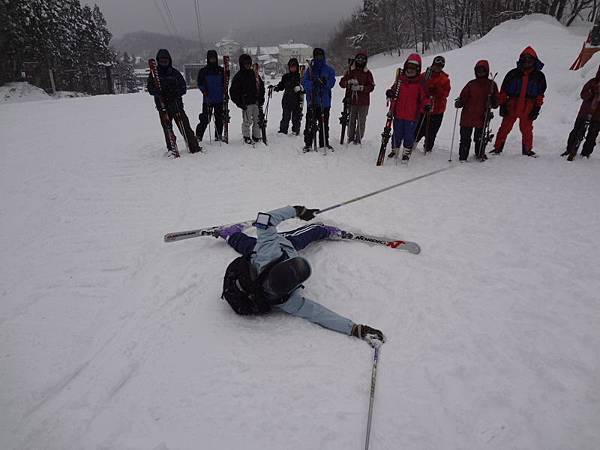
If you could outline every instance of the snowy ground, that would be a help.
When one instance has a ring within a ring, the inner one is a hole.
[[[220,240],[197,239],[171,244],[162,243],[163,233],[253,218],[255,211],[300,203],[320,208],[447,165],[454,110],[450,107],[432,157],[416,153],[408,166],[374,166],[384,116],[383,93],[392,80],[395,67],[375,69],[376,86],[363,148],[349,146],[326,156],[300,153],[301,139],[275,135],[280,114],[278,93],[271,104],[269,148],[241,146],[239,111],[233,110],[231,146],[206,145],[207,153],[170,160],[163,157],[163,141],[152,99],[145,93],[0,105],[1,277],[0,294],[0,449],[349,449],[363,446],[372,353],[367,344],[282,314],[248,319],[236,316],[219,298],[223,271],[235,253]],[[324,220],[370,232],[417,240],[424,250],[417,256],[358,243],[324,242],[305,251],[315,271],[306,289],[313,298],[356,321],[380,327],[389,337],[381,353],[371,445],[373,449],[589,449],[600,447],[600,318],[598,265],[600,260],[599,155],[569,163],[559,158],[576,111],[580,86],[597,70],[598,58],[577,74],[566,70],[581,47],[581,39],[552,21],[540,17],[504,24],[480,41],[445,55],[456,98],[478,59],[486,57],[501,79],[526,45],[534,45],[544,63],[550,87],[536,130],[537,159],[522,157],[516,129],[503,155],[483,164],[471,162],[432,177],[323,215]],[[195,126],[201,95],[191,91],[184,101]],[[339,136],[338,118],[342,92],[338,87],[331,121],[333,137]]]

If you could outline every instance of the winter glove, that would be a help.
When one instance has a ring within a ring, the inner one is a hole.
[[[461,98],[459,97],[455,99],[455,104],[454,102],[455,108],[459,109],[463,107],[464,105],[464,104]]]
[[[488,114],[488,121],[491,121],[494,117],[494,113],[491,111],[489,111]]]
[[[358,80],[353,78],[353,79],[348,80],[347,83],[347,84],[351,86],[354,85],[358,85],[359,83],[359,81]]]
[[[363,91],[364,87],[361,85],[352,84],[351,89],[353,92],[362,91]]]
[[[304,206],[297,206],[299,205],[295,206],[293,207],[295,208],[297,217],[301,219],[301,220],[308,221],[312,220],[319,211],[319,209],[308,209]]]
[[[388,89],[386,92],[386,97],[391,99],[395,98],[395,91],[392,89]]]
[[[278,86],[275,86],[273,90],[276,92],[279,92],[283,90],[283,89]]]
[[[376,339],[382,342],[385,342],[385,337],[381,331],[373,328],[369,326],[365,325],[354,324],[352,328],[351,335],[358,338],[365,340],[372,339]]]
[[[506,104],[502,104],[499,109],[499,113],[501,117],[506,117],[508,114],[508,107]]]
[[[540,111],[541,108],[538,106],[534,106],[528,116],[530,120],[534,121],[535,120],[538,118]]]
[[[299,85],[294,87],[294,92],[299,93],[297,92],[301,92],[303,91],[303,87]]]
[[[424,112],[427,113],[431,112],[432,110],[432,105],[430,104],[428,104],[424,106]]]

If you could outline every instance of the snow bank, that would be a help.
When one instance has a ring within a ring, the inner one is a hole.
[[[231,145],[206,144],[206,153],[171,161],[163,157],[164,141],[152,99],[148,94],[91,97],[49,102],[4,104],[0,109],[0,193],[0,266],[0,449],[336,449],[361,448],[366,425],[372,352],[368,345],[283,314],[249,318],[236,316],[219,297],[224,269],[236,254],[221,241],[210,238],[164,244],[163,233],[252,218],[260,210],[301,203],[321,208],[447,165],[454,110],[448,110],[433,156],[415,152],[409,166],[374,165],[385,116],[384,95],[399,59],[374,71],[376,82],[364,145],[339,148],[332,155],[301,154],[301,139],[275,134],[281,113],[279,93],[272,98],[269,117],[270,145],[253,148],[240,144],[240,112],[232,106]],[[503,24],[485,39],[445,55],[455,97],[472,74],[473,63],[485,56],[501,79],[526,45],[533,45],[545,63],[550,89],[535,130],[538,159],[521,157],[518,136],[513,134],[503,155],[484,163],[469,163],[319,217],[343,226],[418,241],[424,250],[417,256],[357,243],[323,242],[304,250],[314,269],[306,294],[356,321],[380,327],[389,337],[381,352],[371,439],[372,449],[592,449],[600,442],[598,265],[600,252],[598,155],[568,164],[559,158],[578,105],[578,91],[595,66],[576,73],[566,70],[581,48],[581,38],[540,16]],[[193,125],[201,108],[201,94],[191,90],[184,100]],[[331,123],[333,144],[339,136],[338,118],[343,90],[336,88]]]
[[[25,102],[32,101],[47,100],[51,98],[44,90],[25,82],[11,82],[0,87],[0,104],[4,103]]]

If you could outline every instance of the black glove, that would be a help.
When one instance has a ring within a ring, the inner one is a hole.
[[[296,211],[296,216],[302,220],[308,221],[312,220],[319,211],[319,209],[308,209],[304,206],[299,206],[298,205],[293,207]]]
[[[489,111],[488,114],[488,121],[491,121],[494,117],[494,113],[491,111]]]
[[[386,92],[386,97],[389,98],[395,98],[395,91],[392,89],[388,89]]]
[[[381,331],[373,328],[369,326],[365,325],[354,324],[352,328],[351,335],[358,338],[365,340],[370,339],[376,339],[381,341],[382,343],[385,342],[385,337]]]
[[[535,105],[529,114],[528,117],[533,121],[537,119],[539,115],[541,107]]]
[[[501,117],[506,117],[508,114],[508,107],[506,104],[502,104],[499,109],[499,113]]]
[[[461,108],[465,105],[464,104],[461,98],[459,97],[455,99],[455,103],[454,104],[457,109]]]
[[[431,112],[432,110],[432,105],[430,104],[424,106],[424,112],[427,113]]]

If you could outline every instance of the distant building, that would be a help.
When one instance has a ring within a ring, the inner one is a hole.
[[[231,56],[237,54],[242,46],[238,42],[228,39],[222,39],[214,45],[219,56],[227,55]]]
[[[306,60],[312,58],[312,54],[313,48],[306,44],[290,42],[286,44],[281,44],[277,47],[279,48],[278,55],[278,60],[280,65],[285,68],[290,58],[297,58],[300,65],[306,64]]]
[[[136,79],[136,83],[140,88],[145,89],[146,87],[147,79],[150,73],[150,72],[149,68],[145,68],[141,69],[134,69],[134,74]]]

